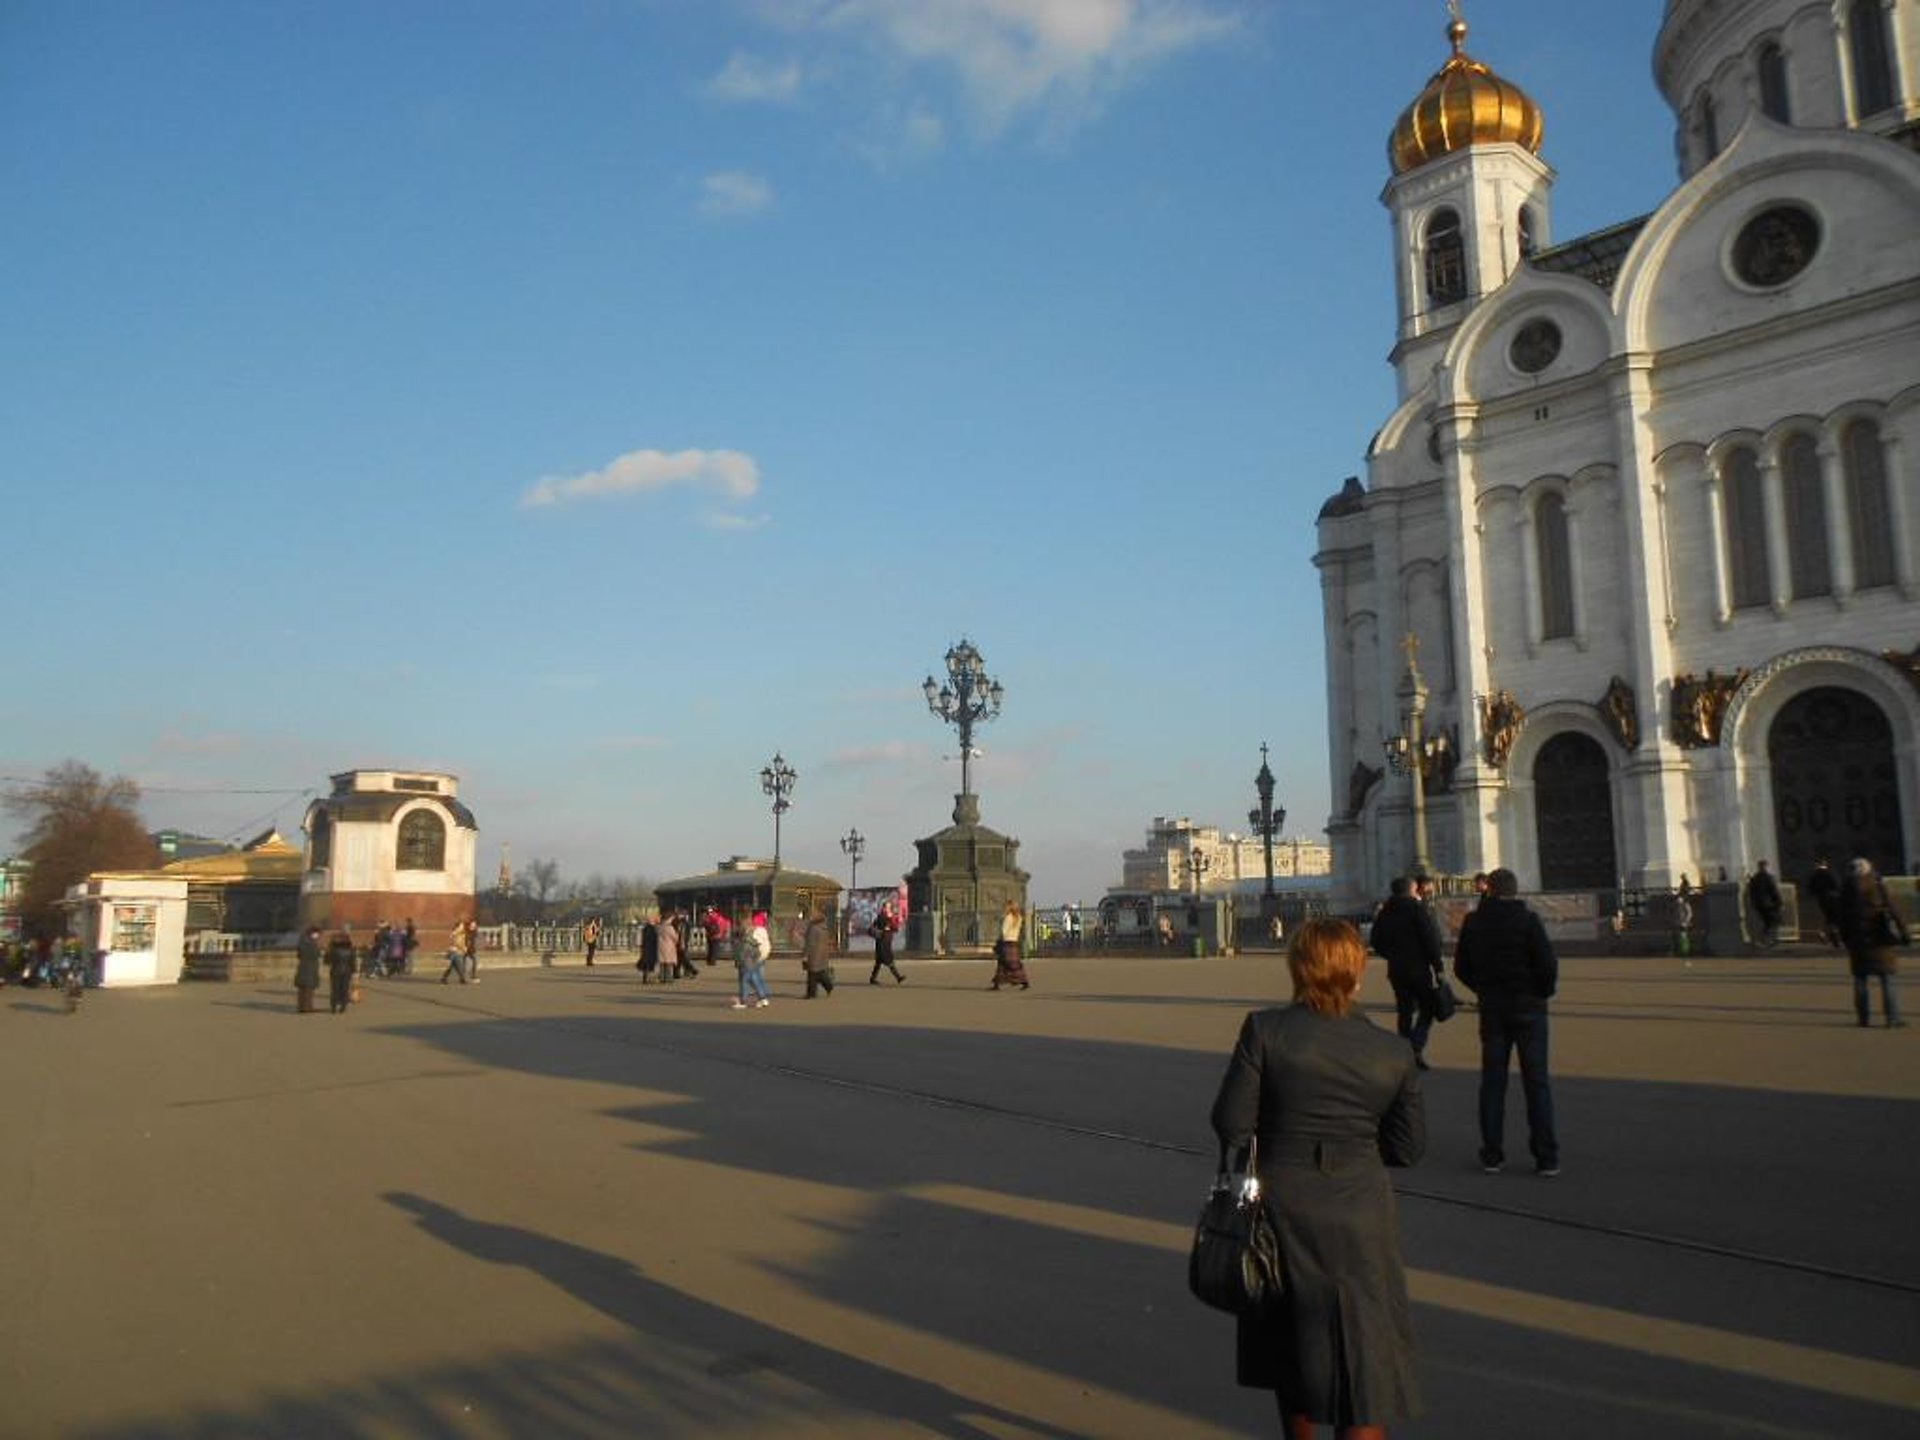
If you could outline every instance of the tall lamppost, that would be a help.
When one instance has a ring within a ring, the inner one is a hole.
[[[856,828],[850,828],[848,834],[840,839],[840,847],[849,859],[850,865],[849,893],[857,888],[857,869],[866,847],[866,838],[861,835]]]
[[[972,736],[975,725],[987,723],[1000,713],[1005,690],[1001,683],[987,675],[982,654],[964,637],[945,653],[947,680],[943,685],[929,675],[922,686],[931,714],[958,728],[962,766],[962,788],[959,811],[971,812],[970,762],[973,755]]]
[[[1402,643],[1408,657],[1406,674],[1396,692],[1402,704],[1402,727],[1399,733],[1382,740],[1384,753],[1393,772],[1409,777],[1413,828],[1412,870],[1421,873],[1430,872],[1426,811],[1426,782],[1436,766],[1446,763],[1451,745],[1445,732],[1427,737],[1424,730],[1429,691],[1417,667],[1418,638],[1410,632]]]
[[[1190,836],[1188,849],[1184,853],[1185,867],[1195,895],[1199,895],[1203,877],[1211,867],[1211,856],[1197,848]]]
[[[777,751],[775,757],[760,771],[760,779],[764,793],[772,799],[772,811],[774,819],[774,874],[776,881],[780,865],[780,845],[781,817],[790,807],[790,797],[797,779],[797,772]]]
[[[1286,816],[1285,808],[1274,804],[1275,779],[1268,763],[1268,745],[1261,744],[1262,764],[1256,778],[1256,789],[1259,801],[1258,807],[1249,811],[1249,829],[1263,841],[1264,885],[1262,897],[1262,923],[1269,926],[1277,910],[1274,878],[1273,841],[1282,833]]]

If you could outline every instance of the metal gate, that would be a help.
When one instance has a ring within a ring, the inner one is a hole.
[[[1579,732],[1563,732],[1544,743],[1534,764],[1536,826],[1541,890],[1612,890],[1618,881],[1612,812],[1611,786],[1607,756],[1598,742]]]
[[[1848,688],[1829,686],[1808,690],[1785,704],[1767,735],[1779,876],[1801,882],[1823,855],[1840,871],[1854,855],[1869,858],[1882,873],[1904,873],[1905,855],[1891,724],[1882,710],[1867,696]]]

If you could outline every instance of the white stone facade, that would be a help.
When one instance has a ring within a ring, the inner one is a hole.
[[[1265,878],[1265,853],[1261,839],[1225,832],[1214,826],[1198,825],[1187,818],[1154,817],[1142,848],[1123,851],[1123,876],[1118,890],[1146,892],[1187,891],[1195,888],[1189,856],[1198,856],[1202,891],[1227,890],[1244,881]],[[1276,837],[1273,843],[1273,872],[1276,879],[1326,875],[1331,867],[1331,849],[1323,842],[1301,838],[1287,839]]]
[[[1548,232],[1551,172],[1518,145],[1471,145],[1395,177],[1385,192],[1395,238],[1400,403],[1372,445],[1365,488],[1352,483],[1322,510],[1319,553],[1327,645],[1335,905],[1361,906],[1411,861],[1412,784],[1384,769],[1381,740],[1401,730],[1407,634],[1431,695],[1426,727],[1458,739],[1458,767],[1432,781],[1425,805],[1433,863],[1458,874],[1507,865],[1531,888],[1573,876],[1566,888],[1654,885],[1743,873],[1774,856],[1788,880],[1817,845],[1903,870],[1920,837],[1920,439],[1920,0],[1820,3],[1803,0],[1674,0],[1659,35],[1655,70],[1676,113],[1682,182],[1650,217],[1555,248]],[[1424,216],[1443,205],[1469,218],[1467,295],[1437,306],[1422,292]],[[1863,116],[1855,105],[1860,50],[1849,26],[1873,12],[1890,102]],[[1505,691],[1519,723],[1490,724],[1486,707]],[[1535,249],[1524,264],[1514,222],[1524,205]]]

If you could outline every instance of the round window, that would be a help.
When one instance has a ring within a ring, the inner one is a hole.
[[[1812,261],[1820,243],[1820,224],[1810,212],[1798,206],[1784,205],[1769,208],[1754,216],[1741,229],[1733,244],[1732,263],[1736,275],[1744,282],[1759,289],[1781,286],[1799,274]]]
[[[1511,342],[1509,355],[1514,368],[1525,374],[1537,374],[1547,368],[1558,356],[1562,347],[1562,334],[1557,325],[1546,319],[1534,319],[1522,325]]]

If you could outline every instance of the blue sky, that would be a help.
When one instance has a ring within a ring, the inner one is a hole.
[[[974,769],[987,823],[1018,836],[1041,903],[1100,894],[1156,814],[1242,829],[1265,740],[1293,834],[1318,835],[1330,809],[1314,520],[1392,406],[1385,142],[1395,118],[1447,55],[1439,0],[181,0],[0,0],[0,412],[10,663],[0,707],[0,776],[32,777],[69,756],[143,783],[147,821],[226,837],[298,819],[329,773],[364,765],[450,769],[481,822],[481,868],[552,857],[566,877],[687,874],[772,843],[757,771],[779,749],[801,773],[782,835],[787,862],[845,875],[837,839],[855,826],[869,838],[863,884],[910,869],[913,839],[949,823],[958,748],[918,689],[955,639],[971,637],[1008,694]],[[1470,50],[1543,104],[1559,240],[1647,211],[1673,186],[1671,120],[1648,78],[1659,4],[1578,7],[1472,0]]]

